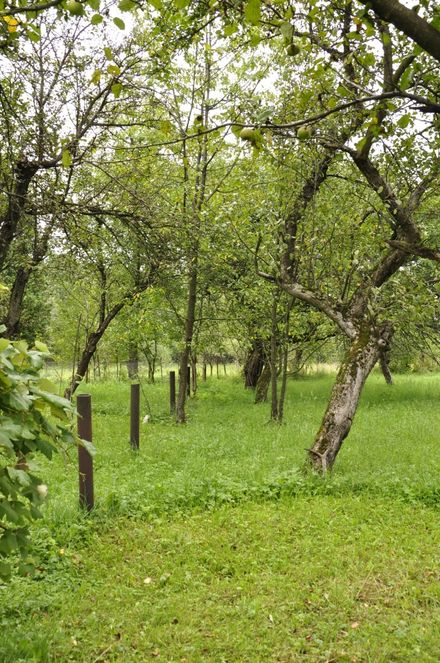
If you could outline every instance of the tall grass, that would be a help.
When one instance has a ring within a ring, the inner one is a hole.
[[[440,375],[397,376],[395,386],[387,387],[376,373],[367,383],[353,428],[341,451],[333,476],[323,481],[301,473],[305,455],[322,416],[332,381],[331,376],[311,376],[289,382],[284,425],[268,424],[268,404],[254,406],[252,393],[244,390],[239,376],[210,378],[188,404],[189,424],[178,427],[168,413],[167,381],[143,386],[142,415],[150,414],[150,422],[142,426],[140,452],[132,452],[129,445],[129,384],[114,382],[81,386],[92,393],[97,508],[89,517],[78,513],[77,458],[58,458],[41,466],[51,493],[44,520],[34,529],[35,579],[16,579],[8,586],[0,586],[0,661],[4,663],[84,661],[128,663],[156,658],[168,662],[343,662],[437,662],[440,649],[440,597],[438,504],[440,500],[440,408]]]
[[[168,411],[168,397],[166,380],[154,385],[142,384],[142,416],[150,415],[149,423],[141,425],[140,451],[134,454],[129,447],[129,384],[113,382],[85,385],[81,389],[92,394],[94,443],[97,450],[95,461],[95,486],[98,510],[119,513],[163,514],[189,508],[210,506],[218,503],[280,493],[355,492],[365,491],[417,499],[424,496],[436,502],[440,476],[439,417],[440,377],[436,375],[397,376],[395,386],[386,386],[379,375],[373,375],[368,382],[351,432],[339,456],[333,476],[324,482],[304,479],[301,472],[306,452],[320,423],[332,382],[329,376],[297,379],[289,383],[284,424],[280,426],[268,422],[268,405],[254,405],[252,392],[244,390],[240,378],[211,378],[200,386],[197,396],[188,403],[188,425],[177,426]],[[66,459],[59,458],[45,467],[51,494],[47,517],[56,521],[75,516],[77,508],[77,481],[76,458]]]

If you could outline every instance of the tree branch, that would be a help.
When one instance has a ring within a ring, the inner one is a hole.
[[[413,245],[407,242],[395,240],[388,240],[388,244],[392,247],[398,250],[408,254],[415,255],[435,261],[440,262],[440,250],[436,249],[429,248],[422,245]]]

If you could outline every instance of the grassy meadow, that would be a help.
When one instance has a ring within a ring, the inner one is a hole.
[[[333,475],[325,480],[305,476],[301,470],[306,451],[320,422],[333,377],[311,376],[289,382],[284,425],[268,424],[268,404],[253,405],[253,394],[243,389],[240,377],[209,377],[188,404],[188,425],[176,426],[168,413],[167,383],[142,384],[142,416],[150,415],[150,422],[142,425],[139,454],[129,448],[129,383],[112,382],[84,385],[81,390],[92,393],[96,508],[89,517],[78,513],[76,457],[59,457],[41,467],[50,495],[43,520],[34,527],[33,545],[38,567],[34,578],[17,578],[0,589],[0,662],[27,661],[145,661],[150,660],[199,662],[332,661],[440,661],[440,374],[396,376],[394,387],[385,385],[380,374],[373,374],[367,383],[353,429],[340,454]]]

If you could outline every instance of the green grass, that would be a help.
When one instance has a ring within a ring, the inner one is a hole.
[[[57,459],[43,468],[51,494],[44,521],[35,528],[34,547],[40,563],[35,579],[17,579],[0,590],[0,661],[143,661],[157,658],[164,661],[438,661],[440,648],[440,530],[437,506],[440,502],[440,375],[399,376],[391,389],[375,373],[368,382],[350,437],[345,443],[332,477],[325,481],[305,477],[299,470],[322,415],[331,385],[331,376],[290,381],[284,426],[268,424],[268,405],[255,406],[238,379],[211,378],[189,404],[189,424],[179,428],[169,419],[166,384],[144,385],[143,415],[150,411],[152,422],[142,426],[141,449],[137,455],[129,449],[128,385],[123,383],[91,384],[94,418],[96,512],[89,517],[78,515],[76,459]]]

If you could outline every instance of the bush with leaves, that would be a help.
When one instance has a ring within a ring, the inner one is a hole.
[[[47,487],[34,472],[38,471],[35,459],[40,453],[50,459],[54,452],[69,445],[76,445],[77,441],[72,429],[72,417],[74,409],[71,403],[57,395],[55,386],[41,375],[45,360],[49,357],[48,348],[43,344],[36,341],[35,348],[29,349],[27,343],[22,340],[12,342],[5,338],[0,338],[0,578],[6,579],[11,573],[10,557],[19,560],[18,568],[20,573],[30,573],[33,568],[32,560],[29,556],[29,524],[41,516],[40,508],[47,495]]]

